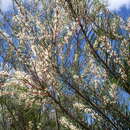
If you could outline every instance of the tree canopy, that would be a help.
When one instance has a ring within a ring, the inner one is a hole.
[[[110,11],[105,4],[98,0],[33,0],[29,2],[25,1],[15,0],[13,2],[13,8],[8,12],[4,13],[0,10],[0,60],[1,58],[0,72],[0,129],[5,130],[92,130],[108,130],[118,130],[130,130],[130,116],[129,103],[127,104],[121,101],[122,98],[120,93],[123,92],[129,96],[130,92],[130,17],[126,20]],[[129,102],[128,97],[126,102]]]

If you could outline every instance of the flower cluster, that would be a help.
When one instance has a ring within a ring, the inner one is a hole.
[[[61,124],[67,128],[69,128],[71,130],[80,130],[78,128],[71,123],[69,121],[66,117],[61,117],[59,121],[60,121]]]

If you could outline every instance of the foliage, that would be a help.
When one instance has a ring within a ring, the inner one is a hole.
[[[83,129],[87,130],[94,129],[130,129],[130,116],[128,106],[120,102],[120,92],[124,91],[130,95],[130,47],[129,32],[130,25],[129,18],[126,22],[120,17],[110,12],[105,5],[98,0],[47,0],[31,1],[31,3],[26,3],[18,0],[14,0],[14,10],[7,14],[1,13],[2,18],[0,26],[0,35],[1,39],[0,54],[3,60],[1,67],[0,80],[1,84],[0,107],[1,114],[0,119],[1,126],[0,129],[13,130],[53,130],[79,130]],[[9,30],[5,29],[8,25]]]

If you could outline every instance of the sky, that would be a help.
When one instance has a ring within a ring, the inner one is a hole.
[[[0,9],[5,12],[5,11],[9,11],[7,10],[11,9],[12,5],[12,0],[0,0]]]
[[[121,9],[123,8],[121,7],[124,7],[128,10],[130,7],[130,0],[103,0],[101,1],[106,1],[108,4],[108,6],[110,10],[114,10],[119,11]],[[11,4],[13,0],[0,0],[0,8],[4,11],[6,11],[10,9],[12,5],[13,4]],[[29,1],[31,0],[27,0]]]
[[[130,0],[104,0],[108,2],[109,9],[112,10],[119,10],[123,7],[128,8],[126,9],[130,8]]]

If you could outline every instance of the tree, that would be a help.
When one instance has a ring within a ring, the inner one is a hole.
[[[14,12],[10,14],[11,18],[1,12],[4,22],[9,29],[8,34],[4,24],[0,24],[1,44],[1,55],[3,58],[3,62],[1,76],[1,102],[1,129],[37,129],[57,129],[55,130],[70,129],[74,130],[79,129],[128,129],[130,128],[130,119],[128,107],[120,103],[119,98],[119,92],[123,90],[130,94],[129,82],[130,80],[129,45],[129,21],[125,21],[120,17],[110,12],[105,5],[96,0],[91,1],[83,0],[53,0],[43,1],[45,0],[34,1],[30,4],[14,0]]]

